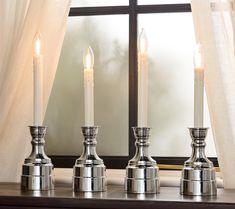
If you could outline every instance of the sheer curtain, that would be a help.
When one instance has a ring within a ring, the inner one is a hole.
[[[202,43],[205,59],[205,82],[212,127],[217,153],[218,159],[222,174],[224,183],[224,188],[235,188],[235,180],[234,176],[235,172],[235,59],[234,42],[235,38],[234,34],[235,26],[234,21],[235,15],[234,11],[235,5],[235,1],[227,0],[191,0],[192,12],[194,21],[197,40]]]
[[[0,181],[18,181],[20,178],[22,164],[25,157],[27,157],[31,149],[30,140],[30,135],[27,126],[32,124],[32,110],[33,76],[32,71],[33,49],[33,40],[36,32],[40,31],[43,43],[44,65],[44,81],[43,85],[44,91],[44,113],[46,108],[53,82],[64,36],[67,17],[69,12],[70,0],[0,0],[0,166],[1,170],[0,175]]]

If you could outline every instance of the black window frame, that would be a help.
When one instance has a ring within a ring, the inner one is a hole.
[[[133,134],[132,127],[137,126],[137,103],[138,99],[137,86],[138,79],[137,72],[137,44],[138,18],[138,14],[159,13],[178,13],[191,12],[191,5],[188,3],[176,4],[142,5],[138,5],[137,0],[129,0],[129,5],[123,6],[110,6],[88,7],[77,7],[71,8],[69,13],[69,17],[76,16],[86,16],[109,15],[118,15],[125,14],[129,15],[129,99],[129,127],[128,131],[129,139],[129,143],[128,156],[100,156],[104,161],[107,168],[114,169],[122,169],[126,167],[129,160],[134,156],[135,152],[135,139]],[[180,166],[175,165],[183,165],[184,161],[189,157],[163,157],[153,156],[162,169],[180,169]],[[78,156],[51,155],[50,157],[55,167],[64,168],[72,168]],[[209,159],[214,163],[215,166],[218,166],[217,158],[214,157]],[[170,166],[163,166],[168,165]]]

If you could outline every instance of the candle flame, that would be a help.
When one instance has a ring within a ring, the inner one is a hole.
[[[198,69],[202,69],[204,67],[203,58],[202,53],[203,55],[202,50],[202,48],[200,43],[197,43],[194,53],[194,67]]]
[[[38,55],[36,56],[40,55],[41,51],[41,43],[40,34],[37,33],[35,37],[35,47],[34,45],[35,48],[34,49],[35,55]]]
[[[148,44],[147,41],[147,37],[144,29],[142,27],[142,29],[139,35],[138,40],[138,49],[140,53],[146,53],[147,51]]]
[[[94,64],[94,56],[92,48],[89,46],[86,52],[83,57],[83,64],[85,69],[92,69]]]

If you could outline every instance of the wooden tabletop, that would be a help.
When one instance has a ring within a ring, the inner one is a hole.
[[[108,191],[101,193],[73,193],[70,186],[57,186],[55,191],[47,192],[21,192],[19,184],[5,183],[0,183],[0,208],[8,209],[9,208],[13,209],[20,208],[28,209],[35,208],[51,209],[54,208],[60,208],[97,209],[168,209],[194,209],[198,208],[203,209],[228,209],[235,208],[235,190],[230,190],[218,189],[218,193],[217,197],[199,197],[183,196],[179,194],[179,188],[175,187],[161,187],[161,193],[156,195],[144,195],[126,194],[123,190],[123,186],[108,186]]]

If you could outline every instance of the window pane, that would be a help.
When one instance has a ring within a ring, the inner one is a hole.
[[[82,138],[80,126],[84,126],[84,107],[83,68],[82,59],[84,50],[90,45],[93,49],[95,57],[94,72],[94,78],[95,86],[94,90],[95,98],[95,125],[100,126],[98,137],[97,139],[98,143],[97,148],[99,155],[128,155],[128,26],[128,15],[112,15],[110,16],[72,17],[68,18],[68,24],[57,72],[46,115],[45,122],[49,127],[47,135],[46,152],[51,155],[73,155],[81,154],[82,150]]]
[[[71,5],[71,7],[87,7],[104,6],[118,6],[129,5],[129,0],[117,0],[119,1],[115,0],[72,0]]]
[[[149,68],[150,75],[149,86],[149,126],[152,127],[151,144],[150,149],[153,156],[189,156],[191,152],[191,141],[187,127],[193,127],[193,90],[194,86],[193,53],[195,46],[194,32],[191,13],[171,13],[169,14],[145,14],[139,15],[139,29],[145,28],[148,37],[149,55]],[[211,128],[207,140],[207,156],[216,156],[212,137]],[[206,110],[205,118],[206,122],[205,127],[210,127],[208,110]]]
[[[190,3],[190,0],[138,0],[138,4],[140,5],[144,5],[159,4],[177,4]]]

